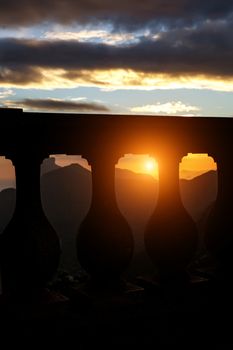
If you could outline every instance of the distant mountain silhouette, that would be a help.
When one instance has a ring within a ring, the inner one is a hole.
[[[71,273],[75,273],[79,267],[76,257],[75,241],[79,225],[87,213],[91,202],[91,172],[78,164],[74,164],[64,167],[57,166],[51,157],[44,165],[41,178],[41,195],[43,208],[49,220],[57,232],[61,240],[63,253],[61,261],[61,268],[65,269]],[[133,230],[135,242],[136,254],[138,254],[144,250],[143,233],[146,224],[155,207],[158,195],[158,183],[152,176],[144,174],[138,174],[128,170],[120,169],[116,169],[116,195],[119,207],[122,213],[128,221]],[[196,221],[200,221],[203,214],[215,199],[217,187],[215,171],[210,171],[191,180],[180,180],[181,193],[184,204],[190,213]],[[0,230],[2,232],[13,213],[15,200],[15,189],[7,189],[0,192]]]
[[[131,171],[123,169],[116,169],[116,181],[115,185],[116,189],[116,196],[119,208],[124,216],[126,217],[132,227],[136,228],[141,225],[145,225],[146,224],[154,209],[158,198],[158,183],[151,175],[135,173]]]
[[[190,180],[203,174],[204,172],[201,170],[192,170],[182,169],[180,173],[181,180],[182,179]]]
[[[217,172],[213,170],[210,171],[198,176],[191,180],[187,180],[183,179],[180,180],[180,189],[182,200],[187,210],[196,222],[198,222],[208,206],[215,201],[217,193]]]
[[[41,187],[42,201],[45,212],[53,226],[58,233],[62,241],[63,251],[69,252],[69,254],[63,254],[62,265],[63,266],[73,271],[77,270],[76,262],[75,239],[80,224],[87,213],[91,202],[91,172],[77,164],[73,164],[45,174],[41,177]],[[152,176],[141,174],[137,174],[128,170],[116,169],[116,195],[119,207],[122,213],[128,221],[135,233],[135,245],[140,247],[143,242],[143,230],[154,208],[156,201],[157,183]]]
[[[0,233],[3,232],[3,231],[10,220],[14,212],[16,195],[16,192],[14,188],[6,188],[0,192]]]
[[[61,267],[74,273],[80,267],[77,265],[76,250],[76,246],[75,241],[79,225],[87,213],[91,202],[91,172],[77,164],[73,164],[48,173],[43,175],[41,179],[41,195],[43,208],[49,220],[57,232],[61,240],[63,255],[62,253]]]
[[[61,167],[57,165],[55,161],[56,161],[55,157],[51,157],[44,159],[44,160],[41,165],[41,175],[45,174],[51,171],[56,170],[60,168]]]

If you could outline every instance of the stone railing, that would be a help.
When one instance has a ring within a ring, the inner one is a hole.
[[[230,268],[233,261],[233,230],[232,207],[233,184],[232,173],[233,119],[227,118],[133,116],[115,115],[80,115],[25,113],[21,110],[0,109],[1,127],[0,154],[11,160],[15,167],[16,177],[16,208],[12,219],[0,239],[0,258],[3,291],[8,292],[16,289],[33,288],[44,285],[55,273],[59,263],[60,251],[59,239],[43,212],[40,197],[40,166],[43,160],[51,154],[81,155],[87,159],[92,168],[92,201],[90,209],[80,228],[77,237],[77,255],[80,263],[93,279],[104,280],[118,279],[130,262],[134,247],[133,237],[128,224],[118,209],[114,187],[115,165],[125,153],[148,154],[155,157],[159,164],[159,199],[155,211],[148,224],[145,234],[145,245],[148,254],[164,278],[171,278],[184,275],[185,268],[195,254],[197,243],[197,231],[194,223],[182,205],[179,189],[179,164],[183,156],[190,152],[197,153],[208,153],[217,162],[218,172],[218,193],[215,206],[210,215],[206,233],[206,246],[222,266]]]

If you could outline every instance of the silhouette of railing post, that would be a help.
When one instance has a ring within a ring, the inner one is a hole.
[[[133,251],[133,237],[129,226],[119,210],[116,202],[115,189],[115,165],[118,161],[119,157],[110,153],[100,148],[93,156],[85,157],[89,160],[92,167],[92,201],[90,209],[86,217],[80,227],[77,239],[77,250],[78,258],[81,264],[91,276],[95,283],[100,283],[107,284],[111,281],[117,281],[120,277],[121,273],[126,269],[131,259]]]
[[[179,186],[179,163],[182,157],[178,152],[177,154],[171,149],[162,154],[161,152],[155,156],[159,165],[159,194],[157,206],[147,226],[145,234],[145,244],[148,254],[159,270],[160,277],[163,282],[178,280],[186,280],[187,276],[185,269],[196,251],[197,241],[197,231],[194,223],[186,211],[181,200]]]
[[[60,246],[58,238],[55,232],[49,223],[42,209],[40,194],[40,165],[45,157],[32,146],[28,144],[29,150],[19,148],[10,158],[15,167],[16,179],[16,205],[14,214],[12,219],[2,235],[1,240],[1,263],[3,292],[7,294],[17,293],[17,295],[29,292],[45,285],[51,278],[56,271],[59,262],[60,252]]]
[[[233,262],[233,208],[232,204],[233,192],[232,169],[232,150],[230,146],[230,142],[224,147],[224,143],[213,152],[213,156],[217,162],[218,174],[218,188],[217,197],[209,216],[207,223],[205,240],[207,248],[216,260],[217,264],[217,269],[222,275],[229,276],[229,271],[232,272]]]

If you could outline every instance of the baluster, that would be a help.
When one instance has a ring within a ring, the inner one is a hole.
[[[95,283],[99,282],[104,283],[110,283],[110,281],[117,281],[130,262],[133,252],[133,237],[129,226],[119,210],[117,205],[115,193],[115,165],[119,158],[102,152],[91,158],[92,174],[92,201],[90,209],[86,217],[80,227],[77,239],[77,250],[78,258],[81,264],[91,276]]]
[[[2,293],[2,282],[1,269],[0,271],[0,297]]]
[[[52,227],[49,223],[42,209],[40,193],[40,165],[44,157],[32,152],[28,154],[19,154],[11,159],[15,167],[16,177],[16,208],[12,219],[2,235],[1,240],[1,255],[2,284],[4,293],[15,293],[20,294],[34,290],[39,287],[43,287],[51,278],[56,271],[59,262],[60,252],[60,246],[58,238]]]
[[[157,206],[147,226],[145,234],[145,244],[148,254],[156,266],[158,267],[161,280],[165,281],[174,280],[184,280],[188,277],[184,270],[196,251],[197,241],[197,231],[194,223],[186,211],[181,200],[179,186],[179,162],[182,157],[178,154],[174,155],[174,152],[168,152],[165,156],[161,154],[156,158],[159,164],[159,196]]]
[[[232,200],[233,192],[232,169],[232,160],[231,162],[232,155],[231,150],[226,146],[223,150],[218,149],[215,153],[214,156],[217,162],[218,172],[218,189],[216,201],[211,210],[208,220],[206,230],[205,240],[207,248],[216,260],[217,264],[217,270],[223,275],[227,276],[232,269],[233,265],[233,258],[232,254],[233,248],[233,219]]]

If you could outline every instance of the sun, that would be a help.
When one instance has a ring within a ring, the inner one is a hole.
[[[157,163],[154,159],[150,158],[149,159],[145,159],[145,160],[143,164],[143,170],[144,168],[143,172],[149,174],[153,176],[156,176],[157,174],[158,169],[156,168],[158,168]]]
[[[152,160],[147,160],[145,163],[145,169],[149,172],[154,171],[155,167],[155,162]]]
[[[126,154],[125,156],[121,158],[116,166],[117,168],[126,169],[136,173],[149,175],[157,179],[158,179],[158,165],[157,160],[147,154]]]

